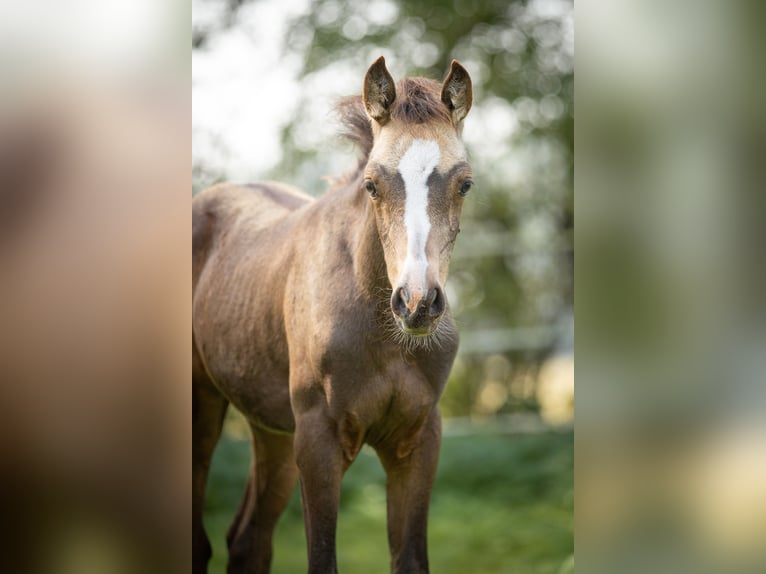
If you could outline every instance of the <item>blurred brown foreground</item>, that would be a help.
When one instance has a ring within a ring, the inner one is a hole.
[[[0,101],[0,402],[0,534],[3,571],[75,573],[184,571],[187,557],[188,489],[190,410],[187,338],[190,300],[187,254],[190,118],[188,85],[163,87],[157,82],[92,82],[57,79],[19,84],[4,92]]]

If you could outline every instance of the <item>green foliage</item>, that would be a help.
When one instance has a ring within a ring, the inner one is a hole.
[[[552,574],[563,572],[573,553],[573,435],[568,432],[521,435],[480,434],[469,436],[445,436],[432,502],[429,524],[429,551],[432,571],[444,574],[495,574],[500,572]],[[373,451],[365,448],[344,479],[338,528],[339,569],[344,572],[387,573],[389,560],[386,535],[385,476]],[[245,441],[224,437],[216,452],[209,481],[205,523],[215,551],[210,570],[211,574],[226,572],[225,532],[235,513],[249,467],[249,444]],[[274,574],[300,572],[306,570],[306,551],[299,495],[297,489],[277,528],[273,569]]]

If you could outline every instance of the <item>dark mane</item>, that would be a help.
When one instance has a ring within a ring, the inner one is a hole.
[[[370,120],[365,111],[361,95],[356,95],[343,98],[337,104],[336,109],[342,128],[340,134],[343,138],[351,142],[358,147],[362,154],[362,158],[366,162],[372,149],[373,141],[373,135]]]
[[[449,110],[441,100],[441,85],[437,82],[426,78],[414,77],[400,80],[396,89],[396,95],[391,112],[391,117],[396,120],[412,124],[421,124],[431,121],[450,123],[451,119]],[[343,98],[339,101],[336,108],[342,127],[340,135],[357,146],[361,152],[359,163],[353,171],[340,178],[333,180],[335,187],[352,182],[367,162],[373,145],[373,135],[371,122],[364,108],[361,95]]]

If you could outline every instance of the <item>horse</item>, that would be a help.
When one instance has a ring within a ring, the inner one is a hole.
[[[396,85],[381,56],[365,72],[362,95],[342,99],[338,106],[346,137],[362,149],[358,166],[317,199],[283,183],[217,184],[193,197],[193,572],[205,572],[212,551],[202,523],[206,476],[229,403],[245,415],[252,434],[252,462],[243,500],[227,533],[229,574],[269,572],[273,531],[298,479],[302,498],[310,574],[337,572],[336,527],[342,477],[366,442],[375,450],[387,475],[387,524],[392,573],[428,573],[427,515],[441,442],[441,422],[438,405],[457,351],[458,336],[444,290],[452,249],[458,234],[462,204],[474,182],[461,137],[463,121],[472,105],[472,82],[465,68],[453,59],[444,83],[424,78],[404,78]]]

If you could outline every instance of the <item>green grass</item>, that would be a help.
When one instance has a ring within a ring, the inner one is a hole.
[[[429,557],[432,571],[441,574],[561,574],[573,572],[573,432],[547,432],[527,435],[478,434],[471,436],[445,436],[429,516]],[[344,478],[337,536],[339,570],[344,573],[387,574],[389,561],[386,533],[385,475],[373,451],[365,447]],[[234,515],[242,493],[250,459],[250,449],[247,441],[224,435],[217,449],[209,478],[205,522],[214,551],[209,570],[211,574],[225,573],[226,555],[225,532]],[[292,574],[306,571],[306,553],[300,497],[297,489],[277,528],[272,573]]]

